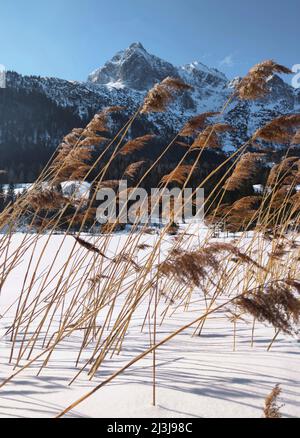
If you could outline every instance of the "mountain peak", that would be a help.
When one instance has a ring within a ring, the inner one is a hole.
[[[145,48],[144,47],[141,42],[133,42],[129,47],[128,49],[138,49],[142,50],[146,52]]]
[[[191,63],[183,66],[181,68],[182,71],[191,75],[194,77],[197,77],[203,80],[203,75],[207,77],[208,76],[214,77],[216,79],[215,80],[223,82],[228,82],[228,80],[225,74],[215,68],[211,68],[202,63],[198,61],[195,61]]]
[[[128,87],[136,90],[143,91],[150,89],[155,83],[159,82],[168,76],[178,76],[177,69],[171,64],[153,55],[148,53],[140,42],[133,42],[128,48],[117,53],[110,61],[106,62],[104,66],[91,73],[88,78],[88,82],[105,85],[116,88],[123,88]]]

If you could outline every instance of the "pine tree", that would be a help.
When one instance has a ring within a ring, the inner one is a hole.
[[[0,213],[4,210],[5,204],[5,196],[3,186],[4,185],[0,184]]]
[[[15,200],[16,200],[15,185],[12,183],[10,183],[8,189],[6,196],[5,202],[7,206],[9,204],[14,204]]]

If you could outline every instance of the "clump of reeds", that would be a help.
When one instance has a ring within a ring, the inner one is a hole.
[[[279,163],[273,166],[269,174],[267,182],[267,186],[272,187],[277,184],[284,185],[289,183],[288,178],[289,178],[293,185],[294,184],[298,183],[300,179],[300,161],[299,157],[288,157],[284,159]]]
[[[49,210],[58,209],[70,202],[68,198],[65,197],[60,193],[54,190],[48,189],[43,190],[39,190],[36,188],[28,193],[26,200],[31,207],[36,210]]]
[[[249,263],[262,268],[261,266],[247,255],[242,252],[234,245],[227,243],[221,243],[212,243],[196,251],[192,251],[176,250],[175,252],[171,252],[165,261],[158,265],[158,269],[161,274],[167,276],[173,276],[176,280],[186,284],[192,284],[195,286],[199,287],[204,279],[209,277],[209,271],[218,272],[221,268],[221,263],[218,257],[219,254],[226,252],[237,257],[242,263]]]
[[[110,114],[121,110],[121,107],[110,107],[105,109],[101,112],[96,114],[85,129],[79,128],[73,129],[71,133],[64,137],[64,138],[58,149],[58,152],[50,167],[50,171],[52,175],[52,182],[56,184],[64,181],[73,180],[82,180],[90,170],[90,165],[92,158],[94,148],[110,139],[102,134],[109,132],[108,123],[108,119]]]
[[[254,66],[249,72],[236,86],[236,93],[240,99],[245,100],[253,100],[262,98],[266,96],[269,91],[268,82],[269,78],[275,73],[291,74],[292,72],[290,69],[282,65],[278,64],[272,60],[268,60]]]
[[[282,417],[280,410],[283,406],[284,405],[278,405],[278,399],[282,392],[280,387],[278,383],[273,389],[270,394],[266,397],[265,401],[264,412],[264,417],[269,419],[280,418]]]
[[[33,350],[41,345],[47,356],[41,368],[47,365],[50,356],[60,342],[84,326],[84,335],[76,365],[78,365],[81,354],[89,346],[88,356],[79,373],[90,367],[89,376],[93,377],[108,354],[118,354],[122,351],[133,316],[141,303],[150,300],[144,321],[149,320],[149,331],[153,319],[155,335],[151,341],[153,353],[156,348],[156,331],[160,296],[168,298],[168,306],[185,303],[187,309],[196,287],[203,291],[206,306],[204,312],[202,305],[196,319],[170,334],[158,344],[160,346],[195,324],[203,324],[210,315],[234,303],[233,322],[242,316],[236,310],[252,314],[257,320],[271,323],[279,330],[292,334],[299,318],[299,301],[296,295],[300,289],[299,282],[290,280],[282,281],[277,280],[278,258],[289,257],[288,252],[279,245],[265,252],[267,263],[262,267],[264,248],[259,247],[256,259],[250,257],[256,238],[250,239],[249,247],[242,251],[236,243],[210,243],[206,240],[199,249],[190,249],[187,230],[177,239],[169,239],[173,246],[165,260],[161,262],[163,251],[162,243],[167,233],[179,231],[177,225],[171,221],[168,225],[157,231],[144,227],[128,231],[123,248],[118,247],[118,254],[109,258],[103,253],[111,241],[108,234],[124,227],[117,221],[101,226],[101,246],[98,237],[91,243],[79,236],[84,224],[95,212],[90,198],[83,209],[81,200],[75,213],[62,218],[78,225],[80,230],[74,237],[78,245],[74,243],[56,283],[51,287],[52,267],[44,276],[37,292],[32,286],[35,281],[35,273],[21,292],[15,319],[11,328],[12,349],[11,360],[17,353],[16,368],[25,357],[32,361]],[[109,114],[121,108],[111,108],[95,116],[86,129],[74,129],[64,140],[52,165],[48,185],[54,192],[57,183],[70,179],[87,179],[93,167],[92,161],[94,149],[108,139],[105,134],[109,131]],[[184,137],[198,136],[195,143],[199,148],[220,146],[220,134],[230,131],[230,126],[220,123],[209,125],[207,120],[218,114],[210,112],[191,118],[177,136]],[[167,78],[149,92],[144,102],[141,113],[164,111],[175,95],[191,88],[178,79]],[[283,71],[283,67],[268,61],[252,69],[248,78],[238,86],[238,93],[241,98],[261,97],[267,90],[267,75],[276,71]],[[233,203],[222,205],[214,211],[215,216],[230,215],[234,227],[240,226],[243,221],[250,220],[250,216],[260,211],[263,197],[245,197]],[[249,183],[259,169],[262,154],[246,154],[238,163],[232,175],[225,185],[228,190],[238,189]],[[127,155],[140,150],[151,138],[146,136],[130,140],[122,147],[128,131],[124,130],[120,140],[112,140],[113,156]],[[185,184],[187,177],[196,167],[194,162],[193,166],[182,164],[163,177],[162,184],[172,183]],[[119,187],[120,177],[101,174],[95,177],[92,188],[108,187],[113,188]],[[156,232],[155,242],[150,251],[135,259],[136,251],[150,248],[147,244],[139,242],[142,235]],[[126,167],[124,175],[134,179],[143,162],[135,162]],[[284,119],[285,127],[281,132],[286,132],[295,139],[296,119]],[[256,133],[255,140],[278,139],[277,132],[271,137],[269,128]],[[285,233],[287,225],[284,221],[278,224],[278,233],[273,229],[272,240]],[[125,369],[145,356],[151,350],[146,350],[128,364]],[[270,225],[270,221],[260,223],[262,237]],[[295,261],[290,269],[283,266],[280,274],[295,270],[297,266]],[[216,182],[214,190],[221,192],[224,179]],[[264,287],[259,285],[267,275],[272,279]],[[122,369],[102,383],[110,381],[122,372]],[[108,170],[112,162],[111,156],[103,169]],[[284,207],[287,203],[282,192],[280,202]],[[249,291],[249,283],[259,286]],[[242,275],[242,285],[235,280]],[[59,319],[59,331],[55,324]],[[34,243],[38,241],[38,236],[33,238]],[[34,325],[38,320],[38,330]],[[218,305],[219,297],[223,302]],[[55,256],[61,251],[61,245]]]

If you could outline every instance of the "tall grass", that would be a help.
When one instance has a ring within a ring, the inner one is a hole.
[[[192,224],[187,224],[182,232],[173,238],[169,237],[175,223],[167,223],[156,235],[150,248],[146,241],[149,225],[132,224],[126,235],[124,244],[111,253],[111,244],[119,224],[119,219],[92,236],[82,234],[88,224],[92,229],[97,224],[94,205],[97,190],[93,191],[88,199],[64,196],[57,188],[61,182],[71,180],[85,181],[102,165],[92,181],[97,187],[112,186],[117,182],[106,178],[117,156],[129,156],[142,148],[147,148],[152,139],[152,134],[126,141],[128,131],[140,115],[166,110],[168,104],[179,94],[191,88],[178,79],[167,78],[149,92],[141,106],[117,133],[110,135],[110,115],[123,109],[117,107],[109,108],[96,115],[85,129],[74,129],[64,140],[30,191],[0,214],[0,225],[6,232],[0,236],[0,281],[2,287],[22,260],[26,265],[21,291],[14,307],[14,319],[6,334],[10,336],[11,348],[10,361],[16,369],[0,386],[4,386],[24,370],[42,359],[39,374],[48,365],[52,355],[61,343],[77,333],[81,341],[74,364],[75,372],[71,384],[84,372],[91,381],[95,378],[104,361],[120,354],[127,340],[127,334],[136,312],[144,308],[144,322],[140,330],[149,330],[151,346],[58,415],[62,416],[144,357],[152,353],[153,405],[157,398],[157,378],[156,355],[159,348],[184,331],[191,329],[200,336],[207,320],[221,310],[229,312],[234,331],[234,350],[236,346],[236,326],[243,323],[245,314],[253,318],[252,346],[255,341],[255,321],[269,323],[277,330],[270,349],[281,331],[293,335],[299,322],[300,313],[299,294],[300,289],[298,232],[300,205],[295,189],[300,177],[300,160],[287,156],[271,170],[266,189],[261,196],[245,197],[228,205],[222,202],[228,193],[241,188],[255,177],[259,164],[264,158],[263,153],[246,152],[249,146],[263,141],[292,145],[296,141],[300,126],[300,115],[282,116],[259,130],[201,181],[194,190],[194,194],[218,173],[222,175],[205,200],[209,228],[203,240],[195,241]],[[161,178],[161,187],[164,192],[171,182],[186,188],[206,148],[221,148],[222,137],[231,127],[220,122],[210,122],[211,118],[220,117],[225,113],[230,102],[236,99],[257,99],[266,95],[269,75],[275,72],[289,73],[288,69],[269,60],[254,67],[239,84],[218,114],[210,112],[192,118],[162,151],[133,187],[139,187],[178,140],[188,149],[172,171]],[[179,308],[188,311],[199,292],[202,298],[198,317],[159,340],[157,334],[166,317],[174,315]],[[46,271],[41,271],[52,237],[64,224],[61,242],[51,257]],[[228,242],[213,240],[213,225],[221,221],[229,233],[239,233]],[[64,242],[73,237],[72,248],[57,272],[56,265],[64,250]],[[12,247],[13,235],[22,223],[26,230],[18,247]],[[130,163],[123,176],[134,179],[142,162]],[[184,162],[196,149],[198,153],[192,165]],[[99,146],[103,148],[98,158],[92,162],[93,150]],[[181,141],[187,138],[194,140],[191,145]]]

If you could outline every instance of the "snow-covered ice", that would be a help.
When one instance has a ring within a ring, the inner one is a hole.
[[[300,343],[294,338],[280,335],[270,352],[267,349],[274,335],[274,329],[257,323],[254,346],[250,346],[252,323],[237,322],[236,351],[233,351],[233,326],[223,312],[218,312],[207,321],[201,336],[192,336],[194,328],[185,331],[157,350],[157,407],[152,407],[152,358],[151,354],[138,362],[69,413],[70,417],[107,417],[112,418],[133,417],[261,417],[265,398],[277,383],[281,385],[284,406],[281,410],[284,417],[298,417],[300,408],[300,390],[299,379],[300,357]],[[146,327],[142,334],[141,329],[145,313],[146,302],[134,316],[121,354],[105,361],[93,380],[89,381],[86,374],[82,373],[72,386],[67,385],[77,372],[73,365],[82,339],[77,331],[63,341],[53,355],[47,367],[37,376],[41,360],[22,372],[0,390],[0,417],[53,417],[66,407],[149,347],[149,334]],[[20,292],[28,261],[29,248],[22,261],[10,275],[2,289],[0,298],[1,332],[0,380],[7,378],[13,371],[13,365],[8,364],[11,344],[5,332],[12,320],[13,310],[10,306],[14,303]],[[180,308],[158,328],[157,341],[163,339],[170,333],[197,318],[202,297],[195,294],[188,312]],[[58,272],[74,244],[74,238],[57,236],[51,236],[39,272],[49,268],[53,255],[62,243],[62,249],[52,273]],[[112,235],[107,255],[115,254],[126,242],[126,233]],[[11,247],[16,249],[24,238],[25,234],[15,234],[12,239]],[[157,235],[145,235],[142,240],[151,246],[155,243]],[[48,236],[41,236],[34,257],[38,256]],[[169,244],[167,236],[165,246]]]

